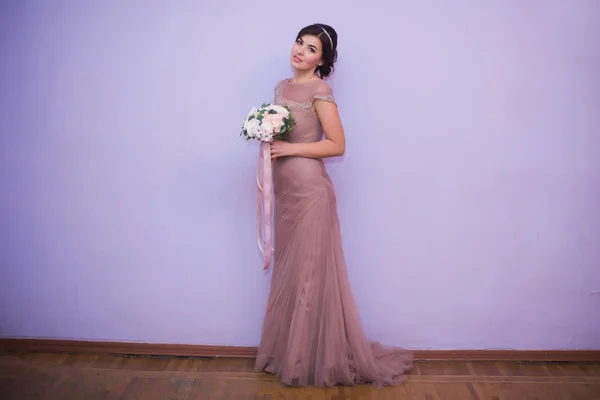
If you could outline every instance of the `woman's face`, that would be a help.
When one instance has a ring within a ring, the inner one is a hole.
[[[321,65],[322,53],[322,45],[320,40],[318,37],[310,35],[304,35],[296,41],[292,49],[290,60],[291,65],[295,68],[301,70],[310,70],[314,71],[317,66]]]

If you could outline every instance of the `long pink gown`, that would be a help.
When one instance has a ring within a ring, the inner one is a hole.
[[[255,368],[278,376],[284,384],[292,386],[328,386],[370,383],[377,387],[398,384],[404,381],[406,372],[412,368],[412,352],[401,348],[387,347],[367,340],[352,292],[344,258],[334,188],[322,160],[299,157],[282,157],[273,164],[274,196],[274,259],[271,286]],[[316,142],[323,138],[323,130],[313,106],[315,100],[335,102],[331,87],[324,81],[318,80],[295,84],[287,79],[278,83],[275,89],[275,104],[288,105],[297,123],[296,127],[285,136],[288,142]]]

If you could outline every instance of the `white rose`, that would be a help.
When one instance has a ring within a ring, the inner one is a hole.
[[[261,127],[262,125],[262,131],[263,129],[264,133],[268,135],[273,133],[274,129],[273,124],[269,121],[265,119],[263,119],[262,122]]]
[[[285,116],[283,117],[287,117],[289,115],[289,111],[285,108],[283,106],[275,105],[274,107],[273,105],[273,110],[274,110],[279,114]]]
[[[248,120],[245,127],[247,135],[252,138],[254,137],[258,137],[259,136],[261,131],[260,123],[257,119],[253,119],[249,121]]]

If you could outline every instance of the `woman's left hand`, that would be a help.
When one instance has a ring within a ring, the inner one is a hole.
[[[272,142],[270,146],[271,154],[271,160],[275,160],[280,157],[283,157],[292,155],[291,150],[293,144],[291,144],[282,140],[277,139]]]

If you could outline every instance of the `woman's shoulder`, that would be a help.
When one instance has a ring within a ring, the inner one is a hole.
[[[320,80],[316,81],[315,87],[321,89],[327,88],[328,89],[332,89],[332,87],[331,83],[323,79],[318,79]]]
[[[275,89],[277,89],[284,85],[286,83],[290,81],[290,78],[286,78],[277,82],[275,86]]]
[[[322,80],[318,81],[320,82],[315,83],[314,90],[313,89],[314,97],[317,98],[325,98],[333,100],[334,94],[333,88],[331,84],[329,82]]]

